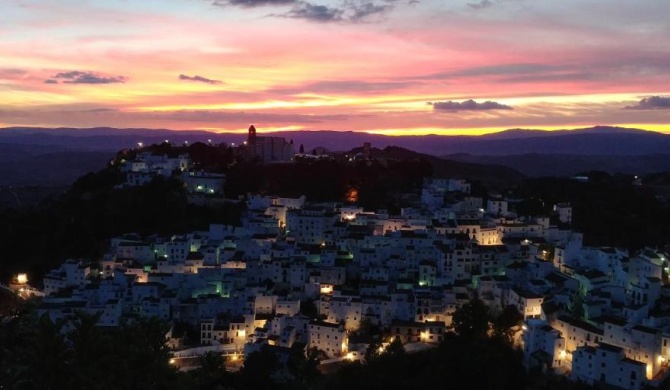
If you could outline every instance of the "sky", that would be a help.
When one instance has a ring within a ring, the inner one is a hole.
[[[253,123],[260,133],[277,130],[351,130],[393,135],[427,134],[476,135],[512,128],[567,129],[600,125],[617,125],[670,133],[670,1],[662,0],[0,0],[0,126],[159,128],[243,133]]]

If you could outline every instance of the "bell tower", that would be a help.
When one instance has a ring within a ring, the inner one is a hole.
[[[247,141],[249,145],[255,145],[256,139],[256,128],[252,125],[251,125],[248,130],[248,139]]]

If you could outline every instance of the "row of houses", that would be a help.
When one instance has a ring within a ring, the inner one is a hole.
[[[392,216],[385,210],[370,211],[337,202],[311,203],[305,198],[284,198],[249,194],[243,226],[210,225],[209,230],[169,236],[143,236],[128,234],[112,239],[108,253],[93,265],[71,259],[44,277],[46,296],[40,309],[54,318],[66,318],[79,310],[101,314],[100,325],[113,326],[125,315],[157,316],[173,323],[185,323],[198,330],[202,345],[222,345],[248,353],[265,345],[287,348],[299,344],[322,351],[328,358],[344,357],[355,347],[349,338],[365,324],[378,325],[405,343],[439,343],[450,329],[453,312],[476,295],[496,314],[512,305],[526,320],[521,340],[526,367],[550,369],[589,383],[605,383],[635,389],[658,382],[667,372],[670,298],[666,282],[668,261],[664,253],[649,249],[631,255],[615,248],[584,247],[582,234],[571,229],[571,207],[566,204],[555,205],[553,216],[517,217],[509,206],[516,200],[490,197],[485,210],[482,199],[470,195],[467,181],[435,181],[426,183],[420,202]],[[182,346],[174,336],[170,345]],[[310,314],[305,305],[317,308]]]

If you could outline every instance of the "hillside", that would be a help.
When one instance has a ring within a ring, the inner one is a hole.
[[[588,171],[600,171],[612,174],[619,173],[631,175],[644,175],[659,172],[670,171],[670,154],[628,155],[587,155],[565,154],[546,154],[533,153],[529,154],[509,155],[508,156],[494,155],[449,154],[443,157],[446,159],[463,162],[481,164],[494,164],[514,169],[528,176],[569,176]]]
[[[442,158],[416,152],[405,148],[394,146],[389,146],[383,149],[373,149],[372,153],[372,157],[402,160],[424,159],[430,163],[433,169],[432,176],[437,177],[449,178],[458,177],[464,177],[471,180],[480,181],[491,184],[500,184],[505,183],[510,186],[519,182],[525,176],[517,170],[495,163],[467,162],[446,158]],[[349,153],[357,153],[361,151],[361,148],[354,148]]]
[[[79,177],[88,172],[96,171],[103,167],[114,157],[114,153],[97,151],[57,151],[40,154],[29,154],[35,151],[25,151],[26,147],[22,147],[11,156],[0,154],[0,186],[58,186],[71,183]]]

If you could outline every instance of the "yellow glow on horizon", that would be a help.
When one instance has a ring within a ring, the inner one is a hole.
[[[457,136],[464,135],[475,136],[491,134],[515,128],[519,128],[537,131],[544,131],[573,130],[593,127],[594,125],[585,124],[583,125],[545,126],[520,126],[497,127],[477,128],[441,128],[429,127],[405,129],[401,128],[371,129],[360,131],[369,133],[390,136],[419,136],[428,135],[451,136]],[[632,128],[669,134],[670,132],[670,124],[618,124],[610,126]]]
[[[290,126],[268,127],[264,126],[262,127],[258,126],[259,131],[263,133],[267,133],[285,131],[299,131],[304,130],[304,126],[294,125]],[[200,127],[199,129],[204,131],[208,131],[220,133],[247,134],[248,130],[247,128],[242,129],[238,128],[232,129],[216,127]]]
[[[412,136],[435,135],[447,136],[452,135],[482,135],[506,130],[509,128],[449,128],[427,127],[421,128],[412,128],[408,129],[400,128],[370,129],[363,131],[367,133],[390,136]]]
[[[65,104],[78,102],[78,98],[74,96],[57,93],[30,91],[12,91],[12,93],[0,93],[0,99],[3,105],[20,107],[33,106],[41,106],[45,104]]]

